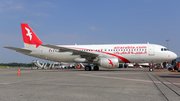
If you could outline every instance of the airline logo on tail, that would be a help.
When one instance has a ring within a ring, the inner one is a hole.
[[[27,23],[22,23],[21,26],[23,38],[24,43],[31,45],[36,45],[36,48],[42,44],[43,44],[33,31]]]
[[[27,32],[27,34],[26,35],[30,37],[30,42],[32,38],[32,35],[30,34],[32,34],[29,29],[25,27],[25,28]]]

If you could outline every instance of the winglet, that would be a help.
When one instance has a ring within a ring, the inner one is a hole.
[[[40,40],[36,35],[34,32],[27,23],[21,23],[21,27],[23,38],[23,42],[27,44],[34,45],[36,45],[36,49],[39,45],[43,44]]]

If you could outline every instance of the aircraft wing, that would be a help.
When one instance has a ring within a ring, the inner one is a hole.
[[[11,47],[6,46],[3,48],[7,48],[13,50],[14,50],[21,53],[29,53],[33,51],[30,50],[21,48]]]
[[[55,49],[60,49],[60,52],[72,52],[73,54],[71,55],[79,55],[83,58],[90,58],[88,57],[94,58],[98,56],[98,54],[88,52],[84,51],[82,51],[69,47],[71,48],[66,47],[58,46],[46,44],[42,44],[41,46],[43,46]]]

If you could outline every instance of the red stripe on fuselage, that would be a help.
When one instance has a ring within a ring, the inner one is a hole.
[[[121,56],[110,53],[102,51],[96,51],[93,49],[87,49],[83,48],[71,47],[66,47],[69,48],[79,49],[86,50],[91,50],[97,52],[103,53],[116,57],[120,59],[125,63],[129,63],[131,62],[127,59]]]

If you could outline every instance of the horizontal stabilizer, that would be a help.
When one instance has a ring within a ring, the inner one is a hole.
[[[3,48],[6,48],[17,51],[18,52],[25,53],[29,53],[33,51],[30,50],[21,48],[11,47],[6,46]]]

